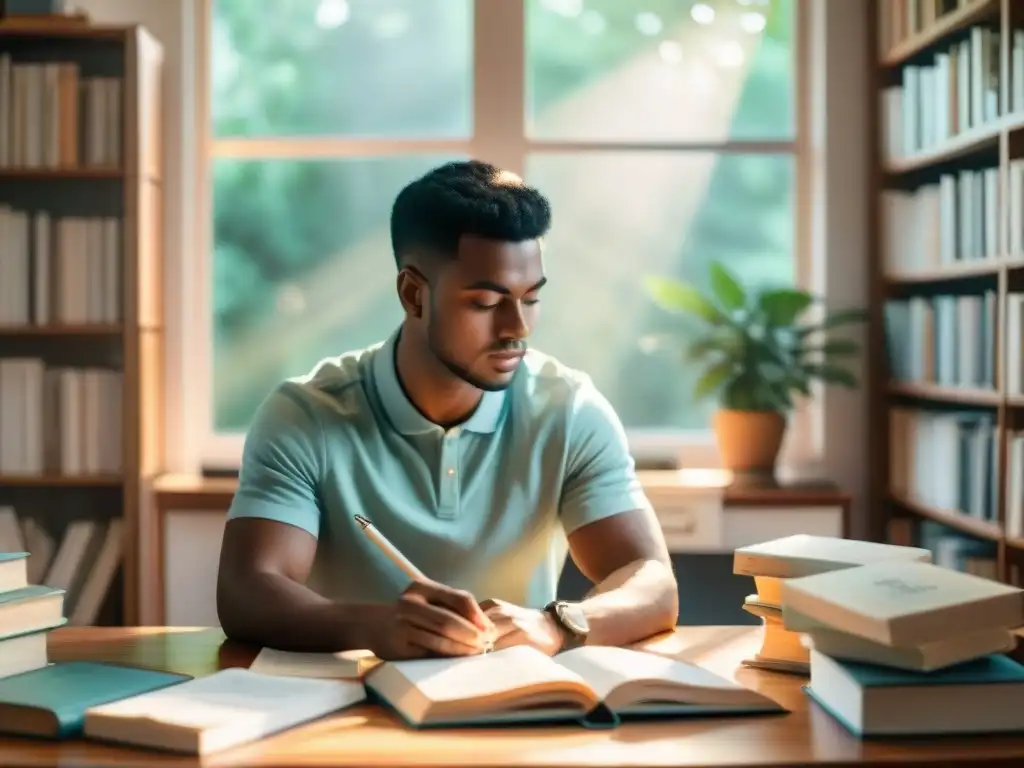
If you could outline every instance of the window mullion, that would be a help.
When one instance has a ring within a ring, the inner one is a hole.
[[[471,151],[474,158],[492,163],[521,175],[525,174],[526,149],[525,130],[526,79],[525,70],[525,2],[498,0],[476,0],[474,10],[474,125]]]

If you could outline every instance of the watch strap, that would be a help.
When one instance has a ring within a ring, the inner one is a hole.
[[[563,639],[561,650],[567,650],[581,646],[585,643],[585,636],[580,635],[561,618],[558,607],[566,601],[560,600],[553,600],[546,605],[543,610],[551,615],[562,633]]]

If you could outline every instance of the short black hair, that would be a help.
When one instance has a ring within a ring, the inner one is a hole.
[[[402,268],[410,252],[418,250],[449,256],[456,255],[461,237],[468,235],[510,242],[519,242],[544,237],[550,226],[551,215],[549,203],[545,196],[515,175],[485,162],[472,160],[450,162],[434,169],[410,183],[398,194],[392,208],[390,224],[393,250],[397,266]]]

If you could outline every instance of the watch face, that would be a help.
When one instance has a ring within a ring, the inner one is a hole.
[[[561,603],[558,607],[559,616],[570,631],[579,636],[585,636],[589,631],[589,625],[583,610],[578,604],[572,603]]]

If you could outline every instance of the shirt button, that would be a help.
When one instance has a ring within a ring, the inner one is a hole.
[[[457,471],[453,468],[449,468],[447,471],[448,476],[451,477],[455,476],[456,472]]]
[[[455,427],[448,431],[447,436],[449,439],[454,438],[459,436],[460,432],[460,428]]]

